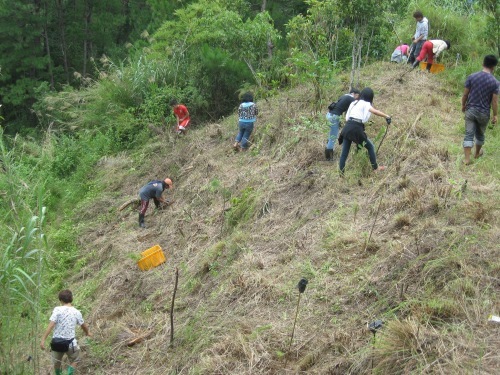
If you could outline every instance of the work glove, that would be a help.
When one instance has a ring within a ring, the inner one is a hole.
[[[386,119],[386,123],[389,125],[390,125],[392,121],[391,117],[387,117]]]

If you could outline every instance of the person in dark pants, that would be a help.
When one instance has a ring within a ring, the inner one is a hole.
[[[470,164],[471,151],[474,145],[474,137],[475,139],[475,150],[474,159],[479,158],[483,153],[482,147],[485,140],[485,131],[490,118],[490,108],[492,109],[493,115],[491,121],[493,125],[497,123],[498,117],[498,107],[499,83],[493,75],[495,68],[498,64],[498,58],[493,55],[486,55],[483,61],[483,67],[482,71],[474,73],[468,76],[465,82],[464,92],[462,98],[462,110],[465,114],[465,135],[463,143],[464,155],[465,155],[464,162],[466,165]]]
[[[336,140],[338,136],[340,124],[340,118],[343,113],[348,109],[350,104],[355,100],[359,99],[359,90],[355,89],[351,89],[349,94],[342,95],[337,101],[329,106],[329,110],[326,116],[327,119],[330,123],[330,130],[325,151],[325,157],[327,161],[333,160],[333,153],[335,145]]]
[[[141,205],[139,213],[139,225],[141,228],[145,228],[144,217],[148,207],[150,198],[154,201],[156,208],[160,208],[160,203],[165,203],[166,201],[162,196],[163,191],[168,188],[169,189],[173,189],[173,184],[171,179],[167,178],[164,180],[155,180],[151,181],[140,189],[139,194],[141,201]]]
[[[413,64],[419,55],[423,45],[425,41],[427,41],[428,36],[429,32],[429,23],[427,18],[423,16],[422,12],[418,10],[414,12],[413,16],[417,22],[415,34],[412,38],[412,45],[410,48],[410,55],[408,59],[408,63]]]
[[[339,144],[342,144],[342,152],[340,158],[339,167],[341,175],[344,175],[345,165],[350,149],[352,142],[356,143],[358,148],[363,146],[367,149],[372,167],[374,171],[380,171],[385,169],[385,166],[379,166],[377,163],[374,145],[368,138],[365,132],[365,128],[364,124],[368,121],[372,113],[378,116],[385,117],[387,124],[391,124],[391,117],[388,115],[374,108],[372,104],[374,97],[374,93],[372,89],[368,87],[362,90],[359,99],[351,103],[346,114],[346,123],[339,138]]]
[[[52,359],[56,375],[62,375],[62,361],[65,354],[70,362],[68,368],[68,375],[74,374],[76,366],[79,361],[80,349],[75,338],[75,328],[78,324],[87,336],[91,336],[88,325],[84,321],[81,312],[72,306],[73,296],[71,290],[62,290],[58,296],[61,306],[55,307],[49,320],[49,324],[45,332],[42,337],[40,344],[41,349],[45,351],[45,342],[50,333],[54,330],[51,346]]]

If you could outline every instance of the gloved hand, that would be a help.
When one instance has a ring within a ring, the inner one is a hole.
[[[391,117],[387,117],[386,120],[386,122],[388,125],[391,124],[392,120]]]

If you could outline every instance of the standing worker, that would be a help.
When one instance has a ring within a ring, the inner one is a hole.
[[[349,93],[343,95],[335,102],[329,105],[328,110],[329,110],[326,116],[327,119],[330,123],[330,130],[325,151],[325,157],[327,161],[333,161],[333,153],[336,141],[338,137],[339,130],[340,124],[340,116],[345,112],[346,112],[352,102],[359,99],[360,92],[356,89],[351,89]]]
[[[345,165],[350,149],[352,142],[356,143],[359,149],[362,145],[367,149],[372,167],[373,171],[380,171],[385,169],[385,166],[379,166],[377,163],[375,149],[373,143],[368,138],[365,132],[365,128],[364,124],[368,121],[372,113],[378,116],[385,117],[387,124],[391,124],[391,117],[388,115],[374,108],[372,104],[374,97],[374,93],[372,89],[368,87],[362,90],[359,99],[351,103],[346,114],[346,123],[339,138],[339,144],[343,144],[340,158],[339,167],[341,175],[344,175]]]
[[[483,153],[482,147],[484,143],[486,129],[490,116],[490,106],[493,110],[492,125],[496,124],[498,119],[498,105],[499,83],[493,75],[495,68],[498,64],[498,58],[493,55],[488,55],[484,57],[482,71],[471,74],[466,78],[464,92],[462,98],[462,110],[465,114],[465,135],[463,143],[464,153],[465,157],[463,162],[467,165],[470,164],[470,158],[475,137],[475,150],[474,159],[479,158]]]
[[[153,199],[156,208],[160,208],[160,203],[166,203],[166,200],[162,196],[163,191],[168,188],[169,189],[173,189],[173,184],[171,179],[167,178],[164,180],[155,180],[151,181],[140,189],[139,194],[141,201],[141,205],[139,213],[139,225],[141,228],[145,228],[144,218],[149,204],[149,200]]]
[[[172,108],[177,120],[176,131],[178,134],[183,133],[183,135],[186,131],[186,129],[189,125],[190,121],[190,117],[189,112],[186,106],[182,104],[178,104],[177,100],[173,98],[170,102],[170,105]]]
[[[417,67],[421,61],[423,61],[427,56],[427,64],[426,69],[429,73],[435,58],[437,58],[441,52],[450,48],[451,46],[450,41],[446,40],[445,41],[441,40],[429,40],[431,41],[426,41],[423,45],[419,55],[412,65],[412,69],[413,68]]]
[[[242,95],[241,103],[238,109],[238,113],[239,119],[238,128],[239,130],[234,143],[233,147],[235,151],[246,151],[248,148],[248,144],[250,136],[254,128],[256,117],[258,114],[258,109],[254,101],[253,94],[249,92]]]
[[[423,13],[418,10],[413,13],[413,16],[417,22],[416,31],[412,39],[412,45],[410,49],[411,51],[408,61],[408,63],[413,64],[415,60],[419,55],[423,45],[425,41],[427,41],[429,30],[429,23],[427,18],[423,16]]]
[[[87,337],[91,336],[88,325],[84,321],[81,312],[72,306],[73,296],[71,290],[63,290],[59,293],[58,298],[62,305],[55,307],[50,318],[49,324],[41,340],[40,346],[42,350],[45,350],[45,342],[50,333],[54,329],[53,337],[51,342],[52,358],[56,375],[62,375],[62,361],[65,353],[69,361],[68,371],[68,375],[74,374],[75,368],[79,361],[80,349],[75,338],[75,329],[76,325],[80,325]]]

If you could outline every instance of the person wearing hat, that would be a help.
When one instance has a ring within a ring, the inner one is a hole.
[[[139,225],[141,228],[145,228],[144,218],[149,204],[149,200],[153,198],[156,208],[160,208],[160,203],[166,203],[166,200],[162,196],[164,190],[168,188],[169,189],[173,189],[173,184],[171,179],[167,178],[164,180],[155,180],[151,181],[139,190],[139,194],[141,201],[141,205],[139,213]]]

